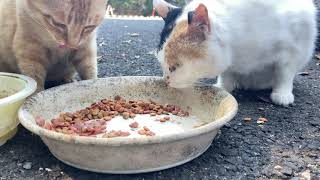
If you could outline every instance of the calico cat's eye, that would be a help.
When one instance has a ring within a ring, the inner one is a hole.
[[[44,16],[49,24],[52,26],[57,28],[61,31],[65,31],[67,30],[67,26],[64,24],[57,22],[52,16],[48,15],[44,15]]]
[[[169,67],[169,70],[171,73],[177,70],[177,69],[180,65],[181,64],[176,64],[173,66]]]
[[[87,26],[83,29],[83,33],[86,34],[90,33],[95,30],[97,26],[91,25],[92,26]]]
[[[175,71],[176,69],[176,67],[175,66],[171,66],[170,68],[169,66],[169,70],[171,73]]]

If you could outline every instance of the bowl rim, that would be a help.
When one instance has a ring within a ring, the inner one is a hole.
[[[67,135],[45,129],[30,121],[26,116],[26,114],[30,114],[24,110],[25,104],[22,105],[19,110],[18,115],[20,121],[23,126],[30,131],[38,135],[42,138],[46,138],[54,140],[61,141],[67,143],[71,143],[89,145],[98,145],[102,146],[107,145],[109,146],[132,145],[155,144],[160,143],[177,141],[209,133],[215,130],[219,130],[223,126],[234,118],[238,111],[238,103],[234,97],[231,94],[220,88],[212,87],[227,94],[227,95],[224,99],[228,98],[232,103],[233,105],[230,111],[228,112],[222,117],[212,122],[198,128],[193,129],[177,134],[169,134],[160,136],[148,137],[137,137],[104,138],[77,136]],[[154,80],[160,77],[154,76],[123,76],[121,77],[113,77],[94,79],[97,80],[109,80],[119,78],[139,78],[144,80],[148,80],[142,78],[149,78],[149,80]],[[53,88],[51,89],[56,89],[71,85],[75,83],[71,83]],[[86,81],[75,82],[78,83],[85,83],[93,80],[84,80]],[[44,94],[47,90],[45,90],[39,94]]]
[[[1,106],[14,103],[26,98],[33,94],[36,90],[37,88],[37,84],[35,80],[27,76],[19,74],[10,73],[4,72],[0,72],[0,76],[2,77],[6,77],[18,79],[23,80],[25,83],[25,88],[7,97],[0,99],[0,106]]]

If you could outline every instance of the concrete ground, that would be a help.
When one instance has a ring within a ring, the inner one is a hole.
[[[253,92],[245,91],[238,91],[234,93],[241,106],[235,119],[223,128],[207,152],[193,161],[178,167],[158,172],[135,175],[109,175],[87,172],[65,165],[52,156],[47,148],[38,137],[21,127],[18,134],[4,146],[0,147],[0,179],[112,179],[132,179],[136,180],[149,179],[198,179],[296,179],[300,177],[309,177],[313,179],[320,179],[320,89],[320,60],[315,58],[305,70],[307,72],[297,76],[294,91],[296,98],[295,104],[289,107],[279,107],[267,102],[268,91]],[[160,67],[154,55],[155,48],[158,42],[160,31],[163,25],[162,21],[142,20],[138,21],[118,20],[106,20],[99,30],[98,40],[99,48],[99,77],[136,75],[144,76],[161,75]],[[269,120],[265,125],[261,126],[256,122],[259,117],[264,117]],[[253,120],[249,122],[243,121],[244,117],[249,117]]]

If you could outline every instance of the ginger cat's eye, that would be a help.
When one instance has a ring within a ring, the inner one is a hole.
[[[90,33],[95,30],[97,26],[92,25],[90,26],[86,26],[83,30],[83,34],[87,34]]]
[[[48,23],[52,26],[59,29],[59,30],[63,32],[67,30],[67,26],[64,24],[57,22],[52,16],[48,15],[44,15]]]

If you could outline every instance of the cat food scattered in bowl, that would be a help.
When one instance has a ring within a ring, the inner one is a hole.
[[[109,138],[122,137],[126,137],[130,135],[130,132],[126,131],[117,130],[119,131],[117,131],[113,130],[107,133],[102,136],[104,138]]]
[[[131,128],[138,128],[139,127],[139,123],[138,122],[134,122],[129,125]]]
[[[149,127],[144,126],[143,129],[142,129],[137,132],[141,135],[150,136],[155,136],[155,133],[148,128]]]
[[[53,119],[49,122],[47,122],[41,117],[37,117],[36,120],[37,125],[46,129],[61,133],[68,134],[83,136],[93,136],[108,132],[107,129],[107,122],[112,121],[115,117],[119,116],[126,120],[135,118],[137,114],[144,115],[156,116],[163,115],[167,115],[175,113],[175,116],[184,117],[189,116],[189,112],[183,110],[179,107],[175,105],[171,105],[167,104],[163,105],[151,100],[149,102],[141,100],[126,100],[119,96],[115,96],[114,100],[104,99],[91,105],[91,106],[77,111],[73,113],[67,112],[68,113],[63,112],[57,117]],[[111,138],[116,137],[125,137],[130,135],[130,132],[127,133],[120,130],[116,131],[112,130],[112,131],[102,136],[105,137]],[[156,134],[145,127],[144,130],[138,132],[139,135],[153,136]],[[132,128],[138,128],[140,123],[134,122],[129,125]],[[170,117],[167,116],[160,119],[160,122],[166,122],[170,120]]]

